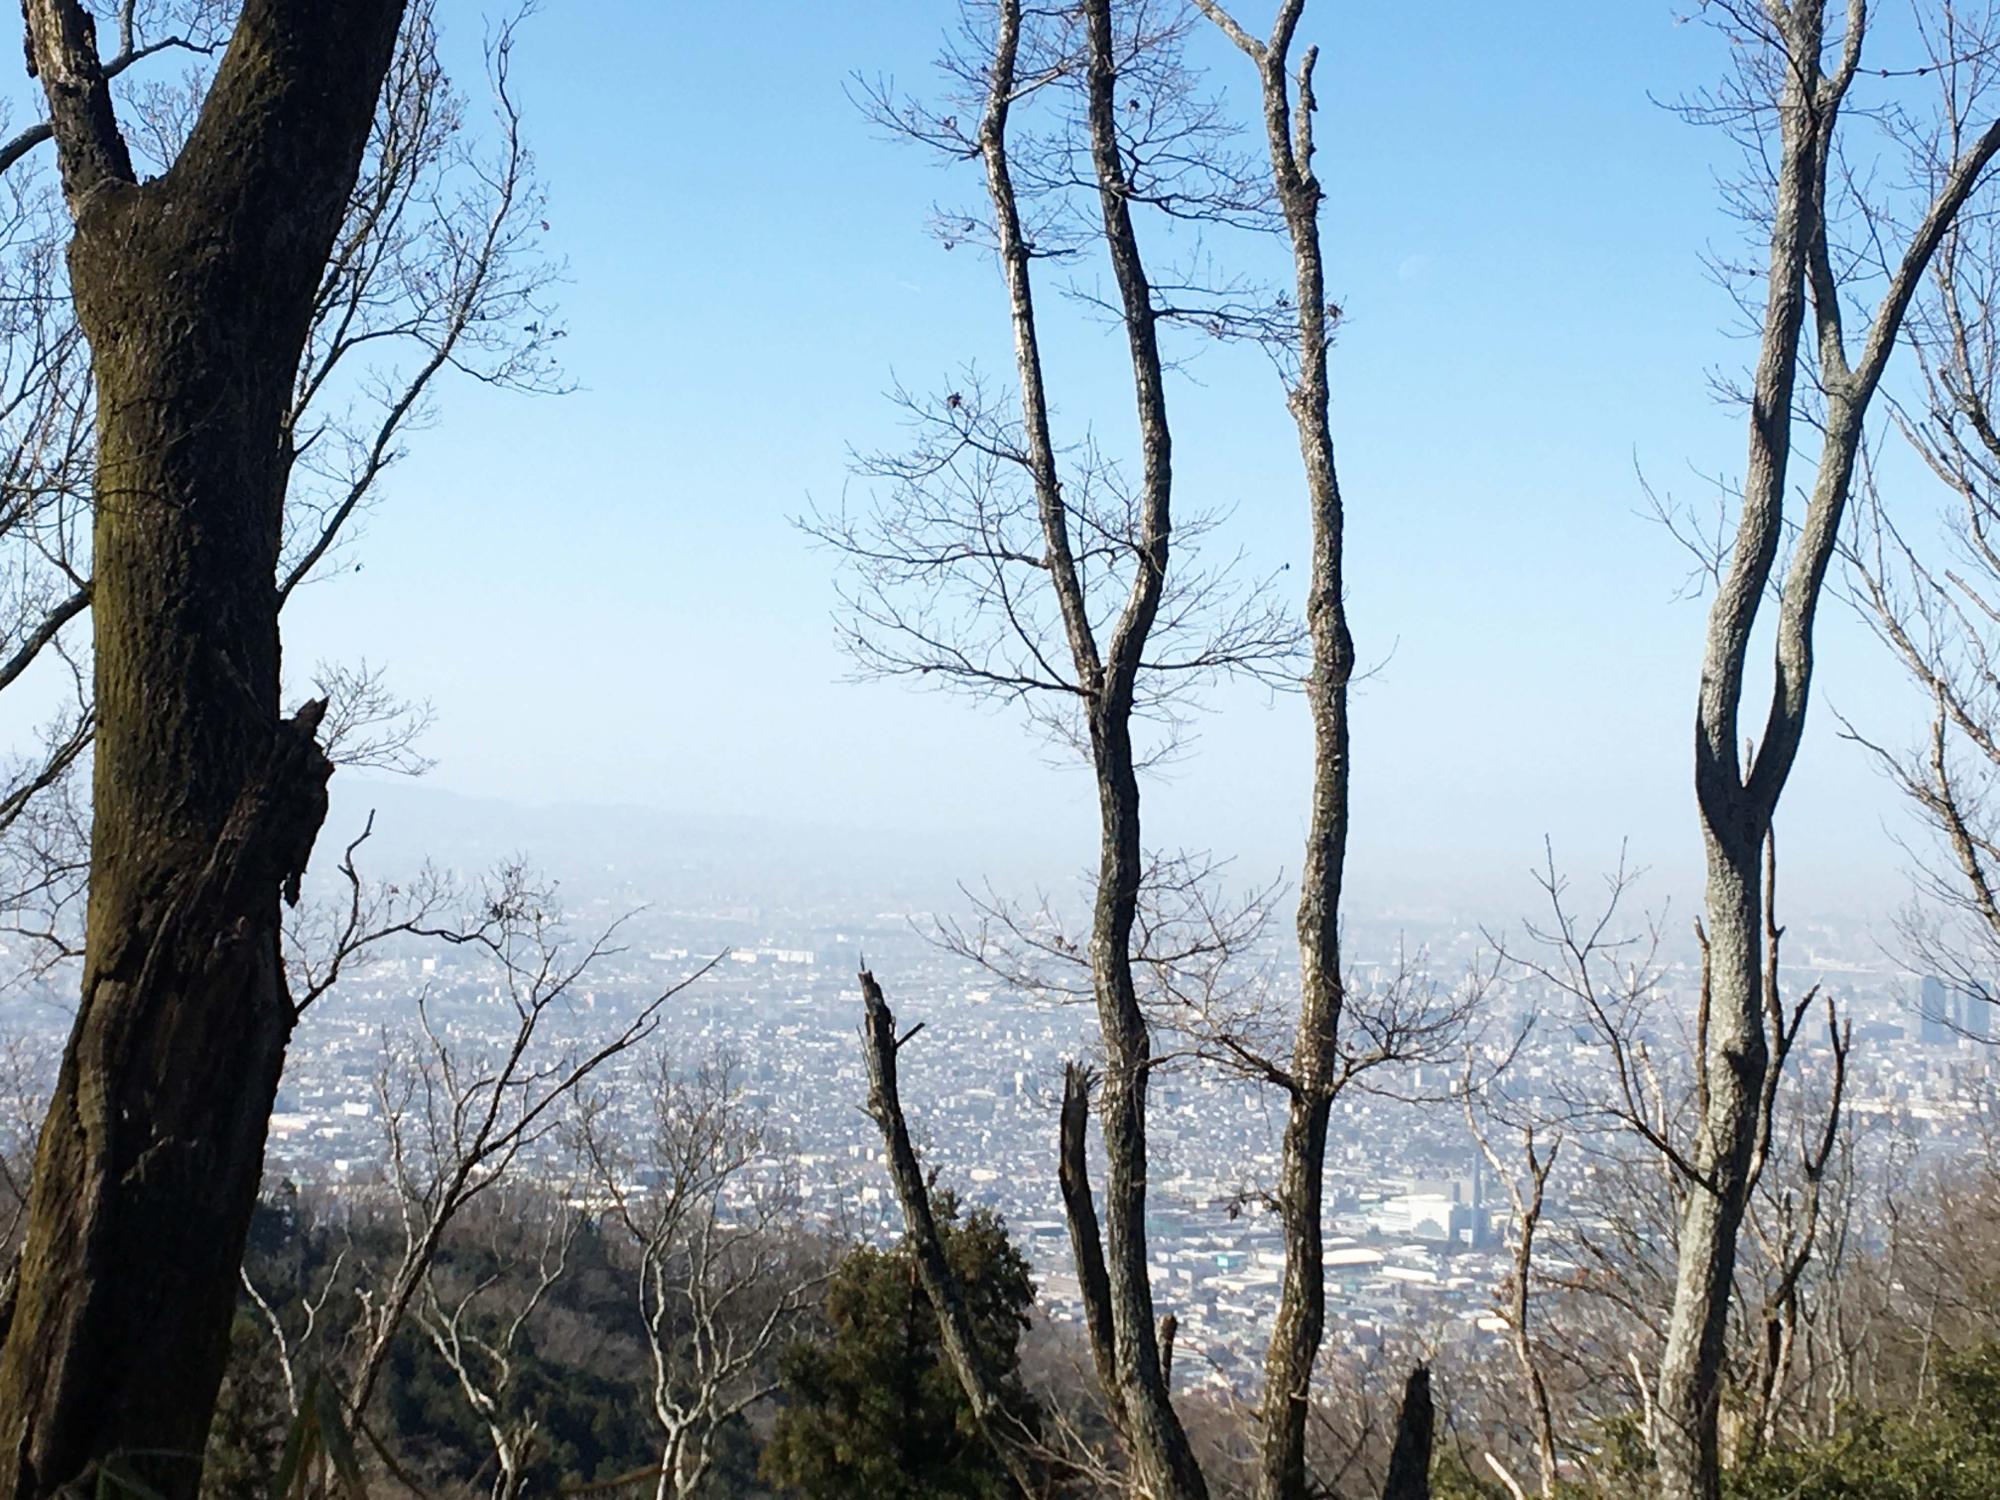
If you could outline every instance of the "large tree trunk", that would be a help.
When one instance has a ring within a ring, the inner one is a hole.
[[[99,1465],[117,1464],[167,1496],[192,1495],[226,1351],[244,1239],[258,1186],[266,1127],[294,1017],[279,957],[279,893],[295,885],[324,814],[328,765],[312,740],[319,709],[280,720],[276,568],[283,493],[280,429],[307,330],[308,307],[350,192],[402,8],[401,0],[249,0],[187,146],[165,178],[136,185],[81,12],[65,0],[38,0],[30,9],[31,55],[47,87],[75,233],[69,256],[77,308],[92,347],[100,423],[93,584],[97,726],[90,895],[82,1000],[39,1146],[17,1303],[0,1362],[0,1498],[48,1495]]]

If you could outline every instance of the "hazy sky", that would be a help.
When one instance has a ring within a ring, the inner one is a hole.
[[[857,70],[921,88],[951,7],[942,3],[710,5],[595,0],[550,6],[520,42],[518,82],[551,201],[549,243],[572,267],[562,298],[574,395],[534,400],[454,387],[390,483],[349,574],[309,590],[286,615],[295,670],[324,655],[385,661],[402,691],[435,700],[438,786],[514,799],[618,801],[951,833],[975,872],[982,840],[1045,840],[1064,864],[1089,834],[1083,776],[1051,767],[1014,717],[892,685],[850,685],[832,642],[830,565],[788,523],[809,500],[840,497],[847,446],[892,443],[891,378],[928,387],[971,358],[1008,374],[1006,309],[989,259],[942,249],[921,231],[929,204],[976,192],[977,182],[875,137],[842,92]],[[1349,512],[1351,611],[1362,660],[1385,663],[1357,700],[1354,905],[1363,912],[1425,893],[1520,893],[1546,833],[1580,873],[1607,865],[1622,837],[1677,890],[1698,874],[1689,749],[1703,608],[1676,598],[1687,562],[1644,510],[1639,473],[1680,496],[1708,494],[1699,474],[1741,472],[1741,419],[1712,400],[1708,376],[1752,357],[1701,255],[1737,240],[1712,183],[1730,147],[1653,104],[1714,78],[1727,63],[1723,40],[1659,2],[1314,4],[1330,287],[1349,315],[1336,353],[1334,421]],[[1897,898],[1901,814],[1861,754],[1836,739],[1830,704],[1897,742],[1916,732],[1920,710],[1843,609],[1827,610],[1815,727],[1779,821],[1791,889],[1816,901]],[[1294,440],[1271,369],[1254,355],[1203,354],[1172,392],[1181,504],[1236,506],[1230,535],[1261,568],[1302,556],[1306,527]],[[1302,708],[1240,693],[1205,722],[1197,754],[1151,795],[1153,837],[1295,865],[1307,771]],[[1051,301],[1053,383],[1064,421],[1125,443],[1132,407],[1108,334]],[[1213,80],[1245,101],[1243,59],[1217,48]],[[459,49],[478,37],[479,12],[447,5]]]

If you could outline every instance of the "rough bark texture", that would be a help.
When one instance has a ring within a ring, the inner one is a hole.
[[[1263,1500],[1303,1500],[1307,1493],[1306,1430],[1313,1370],[1324,1335],[1324,1168],[1330,1106],[1338,1086],[1339,1034],[1344,997],[1339,928],[1349,814],[1350,769],[1348,696],[1355,652],[1344,608],[1343,507],[1329,422],[1329,356],[1333,316],[1327,304],[1319,229],[1322,190],[1313,170],[1314,48],[1307,48],[1293,77],[1290,53],[1306,0],[1283,0],[1267,42],[1253,37],[1215,0],[1198,0],[1199,7],[1257,67],[1273,185],[1294,256],[1297,375],[1287,392],[1304,466],[1312,540],[1306,616],[1313,656],[1306,683],[1314,737],[1314,769],[1297,923],[1301,968],[1300,1011],[1286,1083],[1289,1096],[1277,1199],[1285,1246],[1285,1272],[1267,1356],[1256,1494]]]
[[[1714,1496],[1719,1482],[1716,1406],[1728,1302],[1754,1136],[1755,1113],[1768,1062],[1762,1018],[1761,887],[1757,865],[1770,813],[1747,793],[1738,759],[1737,719],[1749,637],[1780,541],[1799,347],[1806,309],[1806,240],[1812,235],[1811,130],[1806,114],[1808,81],[1793,73],[1780,106],[1782,157],[1773,218],[1764,330],[1755,380],[1743,507],[1736,558],[1712,605],[1697,716],[1695,782],[1707,857],[1708,980],[1701,1116],[1693,1160],[1703,1179],[1689,1190],[1680,1230],[1676,1289],[1659,1381],[1654,1436],[1663,1494],[1694,1500]],[[1820,38],[1815,30],[1809,49],[1816,60]]]
[[[313,741],[319,709],[280,720],[276,568],[283,486],[278,433],[306,333],[309,305],[352,184],[402,9],[401,0],[249,0],[182,156],[162,179],[135,184],[84,14],[72,0],[35,0],[28,8],[31,57],[44,84],[75,230],[69,258],[79,316],[92,347],[100,416],[93,596],[98,727],[88,931],[81,1005],[40,1143],[16,1308],[0,1360],[0,1498],[40,1496],[112,1462],[169,1496],[191,1495],[226,1351],[242,1247],[259,1179],[266,1125],[293,1019],[277,946],[280,890],[291,896],[324,812],[328,765]]]
[[[1827,236],[1828,173],[1840,107],[1859,66],[1865,8],[1850,3],[1838,62],[1828,74],[1825,0],[1770,9],[1773,41],[1784,53],[1776,112],[1779,134],[1763,330],[1753,389],[1743,503],[1729,564],[1711,606],[1697,713],[1695,783],[1707,861],[1708,1002],[1699,1094],[1701,1107],[1679,1237],[1676,1283],[1651,1426],[1660,1490],[1667,1500],[1714,1500],[1720,1489],[1718,1405],[1730,1292],[1770,1060],[1763,1015],[1766,955],[1760,855],[1801,741],[1809,699],[1815,614],[1851,487],[1866,414],[1924,269],[2000,145],[2000,124],[1988,126],[1953,160],[1926,215],[1909,240],[1852,366],[1848,359],[1841,295]],[[1825,397],[1820,457],[1778,606],[1773,688],[1764,730],[1746,773],[1741,759],[1743,678],[1757,611],[1768,594],[1784,530],[1796,374],[1809,306],[1814,320],[1816,369]]]
[[[1135,987],[1130,950],[1144,865],[1140,837],[1140,799],[1131,729],[1135,687],[1142,653],[1156,616],[1168,565],[1171,524],[1171,444],[1153,298],[1131,218],[1129,189],[1116,124],[1118,64],[1109,0],[1087,0],[1089,132],[1107,251],[1119,292],[1130,355],[1142,457],[1141,546],[1131,593],[1114,629],[1088,713],[1100,808],[1100,869],[1089,953],[1106,1058],[1099,1110],[1107,1155],[1104,1224],[1117,1382],[1131,1456],[1142,1485],[1162,1500],[1206,1500],[1207,1486],[1171,1401],[1161,1362],[1146,1248],[1147,1096],[1152,1061],[1150,1032]]]
[[[1030,268],[1032,256],[1022,224],[1008,156],[1008,124],[1017,81],[1023,15],[1020,0],[1001,0],[997,8],[993,68],[979,139],[994,219],[998,257],[1008,293],[1028,461],[1050,574],[1078,682],[1088,694],[1093,754],[1103,788],[1105,743],[1099,730],[1105,669],[1071,544],[1068,515],[1051,434],[1048,396],[1040,349]],[[1117,1349],[1118,1340],[1102,1232],[1088,1175],[1087,1144],[1091,1079],[1074,1064],[1066,1072],[1061,1126],[1059,1175],[1071,1239],[1086,1306],[1088,1334],[1107,1409],[1131,1448]],[[1091,951],[1093,975],[1102,974],[1104,961],[1127,968],[1129,990],[1129,949],[1121,944],[1110,952],[1095,939],[1104,922],[1108,887],[1101,885]],[[1125,732],[1127,776],[1131,780],[1133,837],[1136,844],[1136,779],[1131,778],[1129,730]],[[1123,712],[1130,717],[1129,686]]]
[[[1009,161],[1007,131],[1017,78],[1022,22],[1021,0],[1000,0],[990,92],[978,136],[994,214],[998,255],[1007,290],[1021,396],[1024,435],[1049,568],[1079,684],[1087,688],[1099,681],[1103,668],[1070,538],[1068,514],[1051,433],[1050,406],[1041,356],[1030,265],[1032,254],[1021,217]]]
[[[1355,652],[1344,608],[1343,507],[1329,422],[1331,330],[1319,236],[1321,189],[1312,169],[1315,49],[1307,49],[1298,68],[1296,101],[1292,98],[1289,54],[1305,0],[1286,0],[1266,45],[1236,34],[1258,65],[1273,181],[1293,252],[1296,286],[1298,375],[1288,394],[1304,467],[1313,542],[1306,615],[1313,656],[1306,684],[1313,730],[1314,768],[1297,922],[1301,970],[1300,1012],[1294,1041],[1278,1200],[1285,1241],[1285,1271],[1267,1359],[1257,1494],[1267,1500],[1302,1500],[1307,1492],[1306,1431],[1311,1381],[1325,1323],[1323,1220],[1325,1158],[1329,1115],[1339,1067],[1339,1032],[1344,996],[1340,949],[1340,912],[1349,817],[1350,770],[1348,696]]]
[[[989,95],[979,137],[1012,319],[1027,453],[1053,586],[1085,707],[1100,810],[1100,869],[1088,954],[1107,1058],[1099,1104],[1108,1164],[1101,1232],[1085,1171],[1081,1078],[1073,1075],[1064,1121],[1065,1200],[1080,1264],[1095,1290],[1091,1329],[1106,1396],[1141,1484],[1164,1500],[1206,1500],[1206,1486],[1170,1400],[1162,1365],[1146,1258],[1146,1097],[1152,1047],[1132,975],[1131,944],[1141,878],[1140,803],[1131,728],[1136,680],[1164,583],[1170,538],[1171,448],[1151,294],[1133,229],[1115,119],[1116,58],[1108,0],[1088,3],[1090,136],[1107,244],[1119,288],[1130,349],[1143,455],[1140,560],[1130,594],[1101,653],[1070,541],[1070,523],[1052,443],[1030,275],[1031,249],[1024,233],[1008,161],[1007,126],[1015,93],[1022,20],[1020,0],[999,0]]]

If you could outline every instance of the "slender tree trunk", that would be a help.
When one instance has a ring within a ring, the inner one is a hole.
[[[1088,955],[1107,1058],[1099,1107],[1108,1163],[1101,1235],[1085,1169],[1081,1075],[1071,1075],[1064,1118],[1063,1189],[1080,1270],[1092,1299],[1091,1334],[1107,1400],[1142,1482],[1163,1500],[1205,1500],[1206,1486],[1172,1405],[1161,1365],[1146,1254],[1146,1097],[1152,1049],[1131,973],[1131,939],[1142,872],[1139,793],[1131,737],[1134,684],[1164,583],[1170,536],[1171,444],[1151,297],[1132,224],[1115,125],[1116,58],[1108,0],[1085,4],[1090,42],[1090,133],[1106,239],[1120,293],[1131,352],[1144,462],[1141,556],[1130,596],[1101,655],[1069,534],[1069,520],[1052,444],[1030,276],[1031,255],[1010,172],[1007,136],[1022,30],[1021,0],[998,0],[991,83],[979,138],[994,212],[998,255],[1009,293],[1027,451],[1054,592],[1087,710],[1100,813],[1100,868]]]
[[[1098,899],[1091,951],[1107,1060],[1099,1110],[1107,1157],[1104,1209],[1105,1264],[1116,1382],[1112,1398],[1121,1415],[1132,1458],[1147,1489],[1165,1500],[1206,1500],[1206,1484],[1172,1404],[1161,1362],[1146,1245],[1145,1214],[1148,1174],[1146,1103],[1151,1061],[1150,1034],[1136,996],[1129,954],[1141,872],[1137,782],[1132,766],[1129,726],[1123,715],[1104,715],[1098,728],[1103,842]]]
[[[1131,220],[1130,193],[1116,126],[1118,58],[1109,0],[1086,0],[1089,136],[1108,256],[1119,291],[1130,355],[1142,457],[1141,544],[1130,595],[1115,627],[1088,713],[1100,808],[1100,868],[1090,954],[1106,1064],[1099,1109],[1107,1156],[1103,1234],[1118,1386],[1128,1445],[1141,1482],[1160,1500],[1206,1500],[1207,1486],[1173,1406],[1162,1366],[1148,1264],[1145,1217],[1148,1165],[1146,1102],[1152,1062],[1150,1033],[1135,987],[1130,951],[1144,866],[1140,835],[1140,797],[1131,732],[1135,685],[1166,577],[1171,533],[1172,449],[1152,292]]]
[[[1544,1166],[1535,1165],[1530,1138],[1529,1154],[1530,1172],[1534,1174],[1532,1188],[1523,1195],[1514,1260],[1510,1318],[1515,1355],[1529,1393],[1537,1456],[1540,1493],[1545,1500],[1553,1500],[1557,1493],[1559,1470],[1552,1403],[1536,1352],[1529,1322],[1532,1303],[1531,1286],[1535,1240],[1539,1225],[1548,1171],[1554,1160],[1553,1151]]]
[[[16,1306],[0,1363],[0,1498],[43,1496],[114,1459],[166,1496],[192,1495],[224,1358],[270,1110],[294,1017],[279,957],[279,894],[295,887],[324,812],[328,765],[312,740],[319,710],[280,720],[276,574],[283,491],[279,431],[306,333],[308,306],[350,191],[402,7],[398,0],[249,0],[187,146],[166,177],[136,185],[82,13],[60,0],[30,5],[31,53],[49,92],[65,187],[76,223],[69,259],[79,315],[92,347],[99,416],[93,599],[98,724],[88,925],[81,1004],[40,1144]]]
[[[1761,895],[1757,842],[1733,853],[1712,840],[1707,904],[1711,983],[1706,1072],[1707,1107],[1701,1123],[1696,1164],[1708,1180],[1690,1187],[1681,1221],[1674,1302],[1658,1387],[1659,1411],[1655,1439],[1663,1495],[1709,1500],[1719,1493],[1718,1409],[1722,1360],[1739,1232],[1745,1207],[1760,1095],[1768,1060],[1762,1013]]]
[[[494,1487],[494,1500],[522,1500],[526,1489],[526,1472],[524,1467],[533,1438],[529,1435],[517,1441],[519,1445],[510,1444],[500,1451],[501,1470]]]
[[[1329,348],[1335,312],[1327,306],[1319,229],[1322,190],[1313,170],[1314,71],[1318,49],[1308,47],[1297,66],[1295,98],[1290,53],[1306,0],[1283,0],[1267,42],[1249,34],[1218,0],[1197,0],[1199,7],[1258,68],[1272,182],[1294,257],[1297,373],[1287,392],[1304,468],[1313,547],[1306,612],[1313,658],[1306,682],[1314,742],[1314,769],[1296,929],[1301,961],[1300,1009],[1289,1070],[1282,1074],[1289,1098],[1276,1202],[1285,1245],[1285,1271],[1267,1355],[1256,1493],[1262,1500],[1303,1500],[1307,1493],[1306,1430],[1313,1370],[1324,1335],[1324,1169],[1330,1107],[1339,1086],[1339,1031],[1345,995],[1341,970],[1340,915],[1349,814],[1350,760],[1348,695],[1355,654],[1344,607],[1343,507],[1329,422]]]
[[[1541,1496],[1546,1500],[1554,1500],[1558,1492],[1559,1468],[1552,1403],[1528,1334],[1524,1329],[1517,1329],[1515,1340],[1517,1363],[1521,1366],[1530,1394]]]
[[[1289,108],[1287,49],[1303,3],[1286,6],[1261,61],[1265,116],[1275,183],[1295,257],[1299,374],[1289,393],[1304,468],[1313,544],[1306,613],[1313,657],[1306,682],[1315,751],[1309,821],[1296,923],[1301,965],[1300,1013],[1295,1036],[1278,1205],[1285,1241],[1285,1270],[1267,1359],[1258,1494],[1265,1500],[1303,1500],[1307,1492],[1305,1438],[1313,1368],[1324,1337],[1324,1174],[1330,1108],[1337,1085],[1339,1029],[1344,999],[1340,941],[1341,902],[1349,821],[1350,755],[1348,692],[1355,652],[1344,608],[1343,506],[1329,422],[1329,324],[1318,223],[1321,189],[1312,171],[1313,50],[1308,50],[1299,68],[1296,112]]]
[[[1088,1173],[1087,1134],[1090,1109],[1090,1075],[1080,1064],[1066,1065],[1059,1140],[1059,1181],[1095,1370],[1114,1425],[1123,1433],[1124,1417],[1116,1368],[1115,1336],[1101,1234]]]
[[[1329,1100],[1295,1096],[1290,1105],[1277,1200],[1284,1235],[1285,1265],[1277,1313],[1266,1357],[1258,1495],[1289,1500],[1306,1495],[1306,1432],[1312,1372],[1324,1334],[1323,1175]]]

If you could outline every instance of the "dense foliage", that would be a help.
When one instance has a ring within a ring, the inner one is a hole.
[[[938,1326],[907,1249],[883,1252],[863,1247],[848,1254],[829,1285],[825,1305],[827,1337],[791,1348],[783,1362],[785,1408],[763,1457],[763,1473],[774,1482],[816,1500],[918,1500],[918,1496],[999,1498],[1013,1493],[1007,1474],[976,1434],[969,1405],[939,1346]],[[1038,1422],[1038,1408],[1020,1380],[1018,1345],[1034,1302],[1029,1267],[995,1214],[977,1209],[961,1217],[955,1203],[943,1198],[940,1228],[948,1258],[965,1291],[982,1352],[1014,1415],[1030,1427]]]
[[[1940,1370],[1934,1408],[1917,1414],[1861,1412],[1834,1438],[1802,1451],[1772,1453],[1733,1476],[1727,1492],[1733,1500],[1986,1500],[2000,1494],[2000,1342],[1988,1342],[1965,1354],[1946,1357]]]

